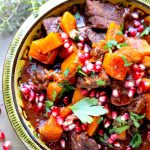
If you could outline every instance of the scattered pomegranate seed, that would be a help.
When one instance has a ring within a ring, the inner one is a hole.
[[[11,142],[9,141],[5,141],[3,144],[3,150],[10,150],[12,146]]]
[[[141,72],[141,67],[140,69],[139,65],[135,64],[133,66],[133,70],[136,72]]]
[[[38,103],[39,101],[39,94],[36,94],[35,98],[35,102]]]
[[[64,104],[66,104],[66,106],[69,102],[69,97],[67,96],[66,95],[63,99]]]
[[[75,132],[78,133],[82,132],[82,130],[81,126],[76,126],[75,128]]]
[[[45,98],[45,95],[43,93],[39,95],[39,102],[43,102]]]
[[[107,97],[105,96],[100,96],[98,100],[103,103],[105,103],[107,99]]]
[[[37,105],[37,107],[39,110],[40,111],[43,107],[43,103],[39,102]]]
[[[64,121],[64,118],[60,116],[58,116],[57,115],[56,120],[59,125],[63,125]]]
[[[114,118],[114,121],[117,117],[117,113],[118,112],[112,111],[111,116],[113,120]]]
[[[140,26],[141,24],[138,20],[134,20],[134,27],[136,27],[136,28]]]
[[[1,132],[0,130],[0,141],[4,141],[5,140],[5,136],[4,132]]]
[[[136,87],[138,87],[141,81],[141,78],[140,78],[136,80],[135,81]]]
[[[34,91],[31,90],[30,93],[30,97],[29,95],[28,101],[30,101],[31,102],[35,97],[36,96]]]
[[[105,121],[104,122],[104,128],[108,128],[110,126],[110,122],[111,121],[107,120]]]
[[[142,25],[140,25],[137,30],[138,32],[142,32],[144,30],[144,26]]]
[[[81,94],[85,96],[89,95],[88,94],[88,90],[85,90],[85,89],[81,91]]]
[[[148,132],[147,133],[147,139],[150,143],[150,131]]]
[[[68,35],[66,33],[62,32],[61,35],[61,39],[64,41],[68,39]]]
[[[135,74],[133,76],[135,80],[136,80],[143,77],[145,73],[143,72],[135,72]]]
[[[132,81],[125,81],[124,87],[126,88],[130,88],[135,86],[135,83]]]
[[[20,88],[21,93],[22,91],[23,96],[28,95],[30,91],[30,89],[26,87],[25,88],[24,86]]]
[[[84,45],[84,52],[89,52],[91,48],[90,47],[89,45],[85,44]]]
[[[74,46],[72,44],[68,49],[68,53],[72,53]]]
[[[133,149],[129,146],[127,146],[126,150],[131,150]]]
[[[88,71],[92,71],[94,68],[94,64],[90,63],[86,65]]]
[[[141,81],[138,87],[138,90],[137,91],[139,94],[144,93],[150,90],[150,83],[146,81]]]
[[[114,141],[110,138],[109,137],[106,141],[107,143],[112,144]]]
[[[94,63],[97,65],[102,65],[102,62],[98,60]]]
[[[137,33],[137,31],[135,30],[130,31],[129,33],[131,37],[135,37]]]
[[[70,130],[72,130],[77,126],[75,124],[72,124],[68,126],[69,131]]]
[[[90,59],[91,56],[89,52],[85,52],[84,54],[87,59]]]
[[[95,91],[93,91],[90,93],[90,97],[95,97]]]
[[[65,131],[69,131],[69,130],[68,126],[63,125],[63,130]]]
[[[107,94],[105,93],[107,92],[103,91],[98,94],[101,96],[103,96]]]
[[[64,48],[69,48],[70,46],[69,42],[65,42],[64,44]]]
[[[85,41],[83,40],[85,40],[83,36],[80,35],[79,38],[80,41],[83,42]]]
[[[102,147],[99,143],[98,145],[98,149],[100,150]]]
[[[130,88],[128,92],[128,97],[131,98],[133,97],[136,92],[136,89],[134,88]]]
[[[64,139],[63,138],[60,142],[62,148],[65,148],[66,147],[66,143]]]
[[[104,132],[101,128],[100,130],[99,128],[98,133],[100,136],[103,136]]]
[[[114,146],[118,148],[122,145],[120,143],[116,141],[116,142],[113,143]]]
[[[94,65],[94,71],[96,72],[100,72],[102,68],[100,65]]]
[[[124,113],[121,117],[121,120],[124,121],[128,120],[130,117],[128,113]]]
[[[58,116],[60,111],[60,108],[54,106],[52,109],[52,115],[54,116]]]
[[[113,141],[117,140],[119,136],[117,135],[119,134],[111,134],[110,137]]]
[[[83,45],[84,47],[83,43],[79,42],[81,43],[77,43],[77,48],[81,50],[82,48],[83,50]]]
[[[88,127],[86,124],[82,124],[81,126],[83,131],[87,131]]]
[[[75,124],[76,126],[80,126],[80,122],[78,121],[76,121]]]
[[[117,89],[113,89],[112,92],[112,96],[117,98],[118,96],[119,98],[119,91]]]
[[[139,18],[139,14],[136,12],[134,12],[131,14],[134,19],[138,19]]]
[[[144,71],[146,67],[145,68],[144,64],[139,64],[139,68],[143,71]]]

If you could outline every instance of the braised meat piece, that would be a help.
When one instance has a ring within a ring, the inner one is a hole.
[[[71,146],[72,150],[98,150],[98,145],[94,139],[90,138],[84,133],[78,134],[74,132],[73,132],[71,136]]]
[[[130,104],[130,103],[135,99],[131,97],[131,99],[128,95],[128,91],[125,87],[124,89],[124,82],[123,81],[113,80],[111,86],[112,90],[114,90],[114,89],[118,90],[120,95],[118,96],[120,97],[114,97],[112,94],[111,99],[111,103],[116,106],[122,106]]]
[[[97,81],[100,80],[106,81],[104,82],[106,83],[105,86],[111,85],[110,84],[110,80],[108,76],[104,70],[103,69],[99,75],[95,75],[94,77],[90,76],[86,77],[78,77],[76,86],[79,88],[98,88],[99,86],[98,84],[97,86]]]
[[[108,28],[108,25],[113,21],[119,24],[123,24],[124,22],[123,13],[124,15],[124,9],[119,7],[119,6],[108,3],[99,2],[101,1],[99,0],[86,0],[86,12],[85,10],[87,17],[87,23],[91,25],[91,27],[96,28]]]
[[[136,98],[135,98],[133,102],[128,106],[128,110],[130,111],[138,114],[141,113],[141,112],[145,106],[145,100],[144,100],[142,95],[140,95]]]
[[[51,32],[58,32],[59,30],[59,26],[61,18],[62,17],[50,17],[52,18],[48,18],[44,20],[43,21],[43,25],[45,29],[47,34],[49,34]]]

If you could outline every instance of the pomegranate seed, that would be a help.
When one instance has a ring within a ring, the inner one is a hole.
[[[29,88],[25,87],[21,87],[20,90],[24,96],[29,94],[30,90]]]
[[[40,111],[43,107],[43,105],[40,101],[37,105],[37,107]]]
[[[107,92],[103,91],[98,94],[101,96],[103,96],[107,94],[105,93]]]
[[[99,60],[98,60],[94,63],[97,65],[102,65],[102,62]]]
[[[129,146],[127,146],[126,150],[131,150],[133,149]]]
[[[88,71],[92,71],[94,69],[94,65],[91,63],[90,63],[86,65]]]
[[[65,148],[66,147],[66,143],[64,139],[63,138],[60,142],[62,148]]]
[[[96,98],[99,98],[100,94],[99,96],[99,92],[96,92]]]
[[[63,130],[65,131],[69,131],[69,130],[68,126],[63,125]]]
[[[102,136],[103,136],[104,132],[101,128],[98,132],[99,135]]]
[[[89,74],[90,73],[89,69],[88,71],[86,66],[84,66],[83,65],[82,70],[85,74]]]
[[[138,66],[140,65],[134,64],[133,66],[133,70],[136,72],[141,72],[142,71],[140,67]]]
[[[112,94],[112,96],[117,98],[118,96],[119,98],[119,91],[117,89],[113,89]]]
[[[64,122],[64,118],[60,116],[56,117],[56,120],[59,125],[63,125]]]
[[[83,43],[77,43],[77,48],[81,50],[82,48],[83,50]]]
[[[131,37],[135,37],[137,33],[137,31],[135,30],[130,31],[129,33]]]
[[[105,121],[104,122],[104,128],[108,128],[110,126],[110,122],[111,121],[107,120]]]
[[[94,71],[96,72],[100,72],[102,68],[100,65],[94,65]]]
[[[133,97],[136,92],[136,89],[134,88],[130,88],[128,93],[128,97],[131,98]]]
[[[42,92],[42,94],[40,94],[38,100],[40,101],[38,102],[43,102],[45,98],[45,96]]]
[[[105,103],[107,99],[107,97],[105,96],[100,96],[98,100],[103,103]]]
[[[5,141],[3,144],[3,150],[10,150],[12,146],[11,142],[9,141]]]
[[[134,21],[134,27],[136,27],[136,28],[140,26],[141,24],[139,21],[135,20]]]
[[[134,12],[131,14],[134,19],[138,19],[139,18],[139,14],[136,12]]]
[[[124,113],[121,117],[121,120],[124,121],[128,120],[130,117],[128,113]]]
[[[119,136],[117,135],[119,134],[111,134],[110,137],[113,141],[117,140]]]
[[[100,150],[102,147],[99,143],[98,145],[98,149]]]
[[[30,97],[29,95],[28,101],[30,101],[31,102],[35,97],[36,96],[34,92],[31,90],[30,93]]]
[[[89,52],[91,48],[90,47],[89,45],[85,44],[84,47],[84,52]]]
[[[93,91],[90,93],[90,97],[95,97],[95,91]]]
[[[75,128],[75,132],[78,133],[82,132],[82,130],[81,126],[76,126]]]
[[[81,126],[83,131],[87,131],[88,127],[86,124],[82,124]]]
[[[69,97],[67,96],[66,95],[63,99],[64,104],[66,104],[66,106],[69,102]]]
[[[107,143],[112,144],[114,141],[110,138],[109,137],[106,141]]]
[[[147,134],[147,139],[150,143],[150,130]]]
[[[146,67],[145,68],[144,64],[139,64],[139,68],[143,71],[144,71]]]
[[[88,94],[88,90],[82,90],[81,93],[82,95],[87,96]]]
[[[52,109],[52,115],[54,116],[58,116],[60,111],[60,108],[54,106]]]
[[[35,97],[35,102],[38,103],[39,101],[39,95],[37,93]]]
[[[83,36],[80,35],[79,38],[80,41],[83,42],[85,41],[83,40],[85,40]]]
[[[76,122],[75,123],[76,126],[80,126],[80,122],[78,121]]]
[[[125,81],[124,87],[126,88],[130,88],[135,86],[135,83],[132,81]]]
[[[136,87],[138,87],[141,81],[141,78],[140,78],[136,80],[135,81]]]
[[[144,30],[144,26],[142,25],[140,25],[137,30],[138,32],[142,32]]]
[[[73,130],[75,128],[75,124],[72,124],[68,126],[69,131],[70,130]]]
[[[116,141],[116,142],[113,143],[114,146],[118,148],[122,145],[120,143]]]
[[[138,90],[137,91],[139,94],[147,92],[149,89],[150,91],[150,83],[146,81],[141,81],[138,87]]]
[[[69,48],[70,47],[70,43],[69,42],[65,42],[64,44],[64,48]]]
[[[77,30],[73,29],[69,34],[72,39],[74,39],[79,33]]]
[[[133,76],[135,80],[136,80],[143,77],[145,73],[143,72],[136,72]]]
[[[68,35],[66,33],[62,32],[61,35],[61,39],[64,41],[68,39]]]
[[[0,141],[4,141],[5,140],[5,136],[4,132],[0,132]]]
[[[82,63],[86,63],[85,62],[87,59],[85,55],[84,54],[79,57],[79,58]]]
[[[51,110],[50,109],[47,113],[47,115],[49,118],[51,114]]]
[[[72,44],[68,49],[68,53],[72,53],[74,46]]]
[[[114,111],[112,111],[111,116],[113,120],[114,118],[114,121],[117,117],[117,113]]]

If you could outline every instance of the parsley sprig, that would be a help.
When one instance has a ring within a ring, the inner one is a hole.
[[[97,80],[96,82],[98,86],[105,86],[106,84],[106,82],[102,80]]]
[[[142,36],[147,35],[150,33],[150,25],[148,28],[147,26],[141,34],[140,37],[144,37]]]
[[[86,97],[82,99],[78,102],[72,106],[70,106],[71,109],[76,116],[80,119],[82,123],[91,123],[93,122],[93,118],[90,116],[99,116],[103,115],[107,113],[107,111],[104,107],[99,105],[98,102],[98,100],[94,98],[92,98]]]
[[[127,67],[131,66],[132,64],[132,62],[128,62],[128,61],[124,55],[121,56],[124,62],[124,66]]]
[[[53,101],[47,100],[45,104],[46,105],[45,110],[46,108],[46,113],[48,113],[50,109],[53,105],[55,103],[51,102]]]
[[[129,144],[132,148],[139,148],[140,144],[141,146],[142,141],[141,134],[137,133],[135,133],[131,140]]]
[[[77,73],[83,76],[88,76],[82,71],[82,67],[80,66],[79,66],[77,68]]]

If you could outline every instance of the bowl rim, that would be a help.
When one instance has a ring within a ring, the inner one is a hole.
[[[13,81],[17,58],[20,52],[20,50],[25,40],[34,27],[46,16],[53,11],[63,5],[69,2],[72,3],[72,2],[76,2],[78,0],[50,0],[42,6],[40,7],[38,16],[36,19],[33,14],[29,16],[19,29],[15,35],[8,49],[6,57],[4,63],[2,79],[2,84],[3,98],[7,114],[7,115],[12,126],[17,135],[24,145],[29,149],[37,150],[41,150],[41,148],[44,150],[46,149],[39,144],[39,143],[31,133],[25,124],[18,110],[17,104],[16,101],[14,85],[14,79]],[[135,2],[139,3],[145,7],[146,7],[150,8],[150,1],[148,0],[133,0],[133,2]],[[29,25],[27,24],[30,23]]]

